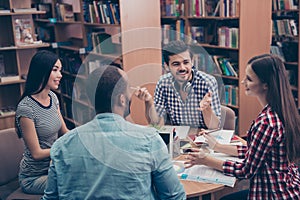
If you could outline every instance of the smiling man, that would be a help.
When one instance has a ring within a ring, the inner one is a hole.
[[[144,87],[135,93],[140,99],[145,101],[146,107],[146,115],[149,122],[154,124],[164,125],[167,118],[167,124],[176,125],[188,125],[193,127],[214,129],[212,128],[218,128],[220,124],[220,102],[218,94],[218,88],[216,79],[212,76],[203,72],[197,70],[193,67],[192,60],[192,54],[188,46],[182,41],[172,41],[163,48],[163,55],[166,66],[169,73],[163,75],[157,83],[153,100],[148,91]]]

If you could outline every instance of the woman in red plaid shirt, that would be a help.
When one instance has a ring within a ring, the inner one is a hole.
[[[204,134],[210,147],[214,150],[243,158],[243,162],[236,162],[228,160],[224,162],[203,153],[199,150],[188,155],[186,163],[189,167],[197,164],[201,164],[209,166],[221,171],[225,174],[231,176],[241,179],[250,179],[250,186],[249,190],[245,190],[225,196],[221,199],[253,199],[257,200],[262,199],[266,200],[275,199],[300,199],[300,177],[298,167],[295,163],[299,162],[300,154],[300,121],[298,111],[295,104],[286,70],[283,62],[279,57],[267,54],[254,57],[248,63],[246,70],[246,77],[242,82],[245,87],[245,93],[249,96],[256,96],[261,105],[264,107],[252,124],[247,133],[248,137],[247,146],[240,146],[224,145],[217,143],[215,139],[208,134]]]

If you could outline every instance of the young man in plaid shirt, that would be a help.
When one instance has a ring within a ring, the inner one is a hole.
[[[154,97],[154,101],[146,88],[140,88],[135,94],[141,99],[145,101],[146,109],[146,116],[150,124],[164,125],[167,117],[169,121],[168,123],[172,125],[188,125],[193,127],[214,129],[219,127],[221,114],[220,110],[220,102],[218,94],[218,87],[216,79],[212,76],[203,72],[194,69],[192,62],[192,54],[187,45],[182,41],[172,41],[163,48],[163,56],[169,73],[162,75],[156,86]]]

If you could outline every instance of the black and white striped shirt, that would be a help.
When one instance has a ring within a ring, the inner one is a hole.
[[[18,105],[16,112],[17,125],[20,131],[21,129],[19,122],[21,117],[25,117],[31,119],[34,123],[40,146],[43,149],[51,148],[52,145],[58,136],[58,132],[62,125],[59,116],[58,112],[59,104],[58,99],[54,92],[50,91],[49,95],[50,97],[50,102],[49,106],[44,106],[30,96],[27,96],[22,99]],[[34,160],[27,146],[25,144],[25,152],[22,160],[20,166],[20,174],[26,176],[35,176],[44,175],[48,173],[50,158],[48,158],[41,160]]]

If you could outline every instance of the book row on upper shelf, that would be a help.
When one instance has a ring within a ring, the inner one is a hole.
[[[293,10],[298,9],[298,4],[299,4],[298,0],[272,0],[272,9],[273,11],[282,10]]]
[[[109,1],[94,1],[84,0],[83,3],[83,13],[84,21],[90,23],[114,24],[120,24],[120,20],[119,5],[118,3],[114,3]]]
[[[218,16],[219,17],[238,17],[239,15],[239,4],[240,0],[192,0],[188,1],[188,5],[186,5],[184,0],[161,0],[161,10],[162,16],[172,16],[177,17],[186,15],[190,17],[210,17],[210,16],[214,17]],[[187,7],[187,13],[185,13],[185,7]]]
[[[214,22],[209,25],[191,25],[188,29],[187,36],[191,38],[191,43],[202,43],[220,46],[220,47],[237,48],[239,45],[239,28],[226,26],[220,24],[219,27],[213,26]],[[184,28],[185,24],[184,20],[177,20],[173,23],[169,24],[162,24],[162,44],[166,44],[170,41],[174,40],[183,39],[185,33]]]

